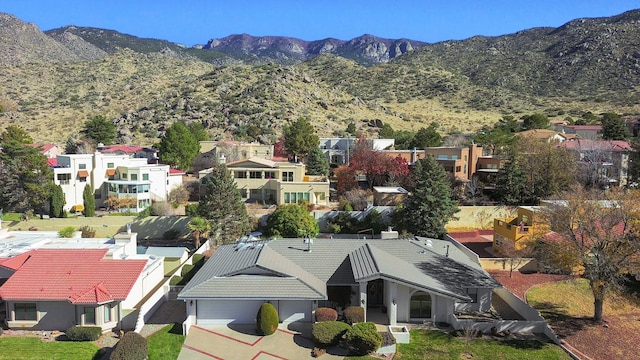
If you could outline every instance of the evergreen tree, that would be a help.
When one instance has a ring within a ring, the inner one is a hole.
[[[422,128],[417,131],[414,136],[411,142],[410,147],[412,148],[423,149],[427,147],[434,147],[441,146],[443,142],[442,136],[439,134],[438,130],[439,124],[433,122],[426,128]]]
[[[65,202],[65,198],[64,193],[60,185],[54,185],[51,190],[49,213],[51,218],[63,218],[65,214],[64,209]]]
[[[65,148],[65,153],[68,154],[77,154],[78,152],[78,143],[74,137],[73,136],[69,136],[66,141]]]
[[[83,200],[84,206],[83,215],[86,217],[94,217],[95,215],[95,207],[96,209],[94,194],[92,190],[90,185],[86,184],[84,189],[83,192]]]
[[[191,122],[187,127],[198,141],[209,141],[210,137],[208,133],[201,122]]]
[[[191,131],[181,122],[177,122],[168,128],[158,147],[159,157],[162,162],[178,169],[187,170],[190,168],[193,161],[198,154],[200,149],[199,142]]]
[[[113,143],[117,135],[117,131],[114,123],[101,114],[94,116],[84,123],[84,127],[81,131],[81,133],[93,141],[95,145],[99,143],[102,143],[106,145]]]
[[[523,117],[523,130],[538,129],[545,129],[551,125],[547,116],[543,114],[536,113],[531,115],[527,115]]]
[[[513,159],[506,163],[498,172],[496,182],[496,186],[494,194],[497,201],[504,205],[522,205],[528,202],[530,198],[527,192],[528,185],[526,174],[519,163]]]
[[[291,238],[309,236],[316,236],[319,232],[319,226],[316,219],[308,212],[306,206],[299,204],[286,204],[278,206],[276,210],[268,217],[265,232],[266,236],[275,236]]]
[[[415,235],[436,238],[442,238],[446,233],[445,226],[448,221],[454,218],[455,213],[459,211],[455,203],[452,199],[450,185],[445,171],[432,156],[428,156],[416,162],[416,166],[414,170],[415,186],[410,197],[406,200],[406,206],[402,209],[404,222],[404,228],[409,232]]]
[[[379,138],[388,139],[394,138],[394,131],[392,127],[388,123],[384,123],[382,128],[379,129],[378,134]]]
[[[329,176],[329,166],[328,161],[324,153],[320,148],[317,147],[312,150],[307,159],[307,164],[306,173],[309,175],[314,175]]]
[[[213,235],[222,240],[223,244],[235,241],[246,233],[250,229],[249,222],[245,206],[239,191],[231,174],[224,164],[219,164],[213,168],[211,173],[201,180],[205,189],[198,206],[198,212],[201,217],[210,221]]]
[[[298,158],[305,158],[313,149],[318,147],[319,143],[319,137],[315,134],[315,130],[308,120],[301,118],[297,120],[297,121],[290,125],[286,125],[283,130],[283,134],[285,139],[284,144],[287,153],[294,161],[298,161]]]
[[[628,139],[631,135],[629,130],[621,116],[615,113],[604,113],[601,118],[602,130],[602,135],[603,139],[610,140],[624,140]]]

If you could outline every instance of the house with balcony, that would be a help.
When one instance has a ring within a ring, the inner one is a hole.
[[[276,161],[259,158],[251,158],[229,163],[225,165],[232,174],[243,199],[249,202],[264,202],[278,204],[295,204],[302,200],[318,205],[328,205],[329,199],[329,181],[327,177],[321,176],[306,176],[306,166],[302,163],[297,163],[286,161]],[[201,179],[209,174],[211,170],[205,170],[198,173]]]
[[[507,253],[515,249],[516,251],[523,249],[528,241],[532,240],[534,235],[546,230],[538,228],[544,226],[539,223],[534,225],[535,213],[541,208],[537,206],[519,206],[515,217],[499,218],[494,218],[493,235],[494,233],[493,248],[499,252]]]
[[[111,197],[126,199],[127,206],[119,209],[123,211],[139,212],[150,206],[152,201],[166,201],[170,191],[182,184],[182,173],[172,172],[168,165],[156,164],[149,164],[147,158],[132,158],[127,154],[118,155],[104,154],[97,152],[90,154],[58,155],[56,165],[52,168],[54,176],[54,183],[61,186],[65,196],[65,211],[84,209],[83,190],[86,185],[90,185],[94,193],[97,207],[105,207],[107,199]]]
[[[467,147],[429,147],[425,149],[425,153],[434,157],[438,163],[442,165],[447,173],[448,174],[458,180],[467,181],[475,174],[479,157],[483,155],[482,148],[476,144],[472,144]]]
[[[132,158],[142,158],[147,159],[147,162],[151,164],[155,164],[159,161],[158,157],[158,153],[156,149],[139,146],[129,145],[108,145],[98,144],[96,151],[103,154],[122,155],[127,155]]]

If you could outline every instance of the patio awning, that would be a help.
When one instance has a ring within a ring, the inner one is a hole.
[[[116,169],[107,169],[106,171],[106,175],[109,176],[114,176],[116,173]]]
[[[77,176],[81,178],[83,177],[85,178],[89,176],[89,174],[87,170],[79,170],[77,174]]]

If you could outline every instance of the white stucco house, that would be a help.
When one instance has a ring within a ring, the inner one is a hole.
[[[410,239],[315,239],[311,241],[302,239],[282,239],[267,241],[247,241],[221,246],[177,296],[187,304],[187,318],[183,327],[186,334],[191,325],[230,324],[253,324],[261,303],[270,302],[277,308],[281,322],[313,322],[315,308],[327,306],[331,307],[362,306],[367,317],[373,312],[385,314],[389,325],[395,325],[399,322],[452,322],[455,310],[489,311],[491,307],[492,290],[501,286],[473,258],[449,241],[415,237]],[[349,298],[340,305],[334,294],[346,291]]]
[[[61,186],[65,195],[65,211],[83,209],[83,190],[87,184],[92,187],[97,207],[105,206],[105,201],[111,196],[122,198],[133,198],[132,206],[121,210],[128,210],[134,212],[139,212],[150,206],[152,201],[166,201],[170,191],[182,184],[182,172],[173,170],[167,165],[149,163],[147,158],[133,158],[127,154],[104,154],[97,151],[92,154],[57,155],[57,164],[52,167],[54,175],[54,183]]]

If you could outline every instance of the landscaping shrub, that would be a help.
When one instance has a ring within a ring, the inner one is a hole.
[[[65,331],[66,336],[72,341],[94,341],[98,339],[101,335],[102,331],[101,327],[91,326],[72,326]]]
[[[95,238],[96,232],[97,231],[93,228],[87,225],[84,225],[78,229],[82,234],[82,238]]]
[[[196,203],[194,204],[189,204],[185,205],[185,215],[187,216],[194,217],[198,216],[198,204]]]
[[[321,307],[316,309],[315,313],[316,321],[319,322],[332,321],[336,321],[338,317],[338,312],[334,309]]]
[[[115,349],[110,356],[110,360],[145,360],[148,356],[148,346],[146,338],[135,332],[131,331],[126,333],[125,333],[119,341]]]
[[[278,315],[277,311],[273,305],[269,303],[263,303],[259,310],[257,314],[256,320],[257,324],[257,331],[262,335],[271,335],[276,331],[279,321]]]
[[[179,285],[181,281],[182,283],[183,278],[180,276],[175,275],[171,277],[170,281],[170,285],[172,286]]]
[[[71,238],[73,237],[76,230],[76,228],[72,226],[68,226],[63,228],[58,232],[59,237],[64,238]]]
[[[186,264],[182,267],[181,274],[181,275],[184,280],[185,285],[194,276],[197,271],[196,266],[194,265]]]
[[[325,347],[336,345],[342,338],[345,334],[351,327],[350,325],[343,322],[337,321],[326,321],[312,324],[312,336],[314,341],[318,346]]]
[[[346,332],[345,337],[348,344],[357,355],[365,355],[378,349],[382,342],[382,335],[376,331],[375,323],[369,322],[364,323],[359,323],[355,324]]]
[[[344,315],[345,321],[349,324],[359,323],[364,321],[364,308],[363,308],[359,306],[350,306],[344,310]]]
[[[204,263],[204,255],[200,254],[194,254],[192,257],[192,262],[196,267],[200,268]]]

